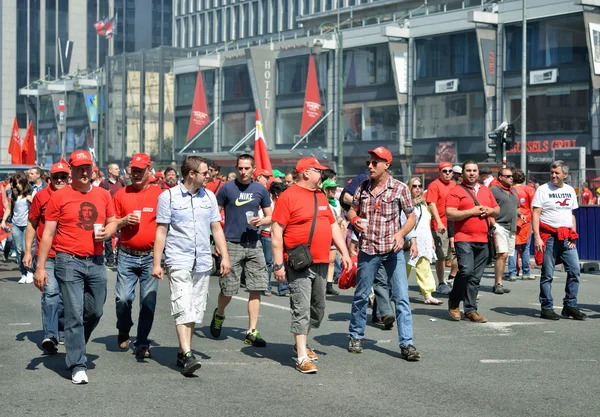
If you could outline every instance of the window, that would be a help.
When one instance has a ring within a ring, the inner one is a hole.
[[[589,103],[590,93],[587,85],[573,85],[575,86],[556,87],[536,89],[527,89],[527,133],[583,132],[588,132],[590,128],[589,115]],[[521,115],[521,97],[519,91],[506,91],[506,108],[510,120],[516,120]],[[514,123],[516,133],[520,134],[521,123]]]
[[[296,141],[300,139],[299,135],[303,111],[302,107],[292,109],[279,109],[277,112],[277,121],[276,146],[280,148],[289,148],[294,145]],[[303,143],[307,143],[311,145],[324,145],[326,142],[326,134],[327,118],[314,129]],[[323,114],[326,114],[326,109],[322,107]]]
[[[284,94],[303,93],[305,89],[308,71],[309,56],[301,56],[291,58],[281,59],[277,61],[278,73],[278,94]],[[326,55],[324,54],[320,57],[315,57],[315,64],[319,88],[322,92],[327,86],[326,81],[327,69]],[[325,97],[322,96],[322,102],[325,103]]]
[[[259,34],[259,20],[260,18],[258,12],[258,2],[253,2],[252,5],[252,32],[249,36],[258,36]]]
[[[255,126],[256,121],[255,112],[248,112],[244,113],[231,113],[223,115],[222,149],[229,149],[235,145],[252,130]],[[248,140],[248,145],[252,140]]]
[[[397,104],[393,101],[379,102],[355,103],[344,105],[344,141],[386,141],[397,140],[398,136],[398,129],[399,113]]]
[[[560,18],[534,22],[528,22],[527,29],[527,69],[544,68],[562,65],[576,64],[587,65],[587,50],[585,26],[581,14],[574,16],[561,16]],[[516,70],[521,68],[522,56],[522,25],[506,26],[506,70]]]
[[[266,0],[262,0],[262,8],[261,12],[260,17],[262,20],[262,34],[267,34],[270,32],[269,27],[269,2]]]
[[[389,52],[387,44],[373,46],[344,51],[344,87],[357,87],[371,85],[386,84],[392,82]]]
[[[417,97],[415,101],[415,120],[414,134],[415,138],[475,137],[483,137],[484,133],[485,105],[483,93],[469,93],[465,94],[451,94]]]
[[[223,68],[224,88],[224,100],[230,100],[252,98],[251,85],[247,65],[242,66]]]
[[[471,32],[459,33],[451,35],[432,38],[420,39],[416,39],[417,63],[416,75],[418,79],[429,78],[435,78],[474,74],[480,72],[479,53],[476,39],[476,35],[474,31]]]

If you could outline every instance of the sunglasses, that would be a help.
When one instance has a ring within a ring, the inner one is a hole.
[[[449,174],[447,173],[452,173],[452,170],[441,170],[442,173]]]
[[[422,185],[420,184],[414,184],[413,183],[412,188],[422,188]]]
[[[376,166],[380,163],[385,163],[385,161],[371,160],[367,161],[366,162],[366,166],[368,167],[372,165],[374,167],[378,167]]]
[[[506,178],[513,178],[513,175],[499,175]]]
[[[56,181],[61,181],[66,182],[68,180],[68,176],[66,175],[52,175],[51,178]]]

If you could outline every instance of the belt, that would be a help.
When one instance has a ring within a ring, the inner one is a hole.
[[[120,245],[119,248],[125,253],[132,256],[146,256],[152,254],[153,254],[153,250],[141,251],[132,250],[124,247],[125,246]]]
[[[271,237],[271,233],[270,231],[266,231],[264,230],[260,232],[260,235],[264,237]]]

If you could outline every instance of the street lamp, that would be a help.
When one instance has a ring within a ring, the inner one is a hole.
[[[338,50],[338,80],[337,84],[338,94],[338,117],[337,166],[337,174],[340,178],[344,176],[344,164],[343,157],[344,153],[343,149],[344,139],[343,116],[343,51],[343,40],[342,33],[338,26],[332,23],[324,22],[319,27],[319,32],[322,32],[323,28],[328,27],[335,33],[337,50]],[[323,43],[320,39],[316,39],[313,45],[313,52],[318,56],[323,50]]]

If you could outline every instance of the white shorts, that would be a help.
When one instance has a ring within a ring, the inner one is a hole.
[[[515,232],[511,232],[505,228],[497,224],[495,226],[495,239],[496,249],[497,253],[509,253],[511,256],[514,252],[515,246],[516,236]]]
[[[187,270],[172,268],[168,268],[167,273],[170,282],[171,300],[171,314],[175,320],[176,324],[198,323],[202,322],[207,302],[210,271],[200,272],[194,272]]]

